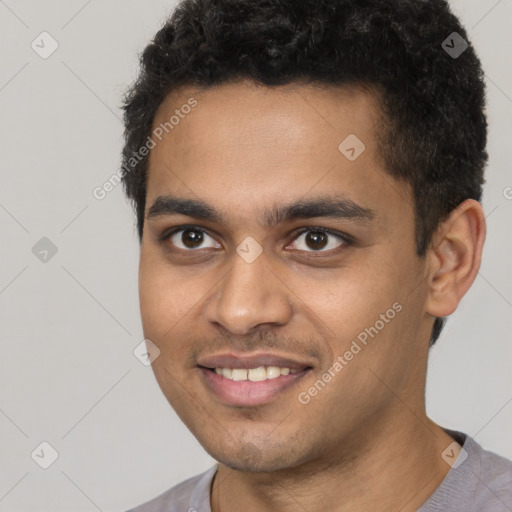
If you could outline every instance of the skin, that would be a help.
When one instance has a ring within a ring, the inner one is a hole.
[[[424,259],[415,254],[413,196],[409,185],[387,175],[375,140],[382,126],[378,98],[369,90],[351,87],[286,86],[272,89],[245,81],[203,90],[184,88],[172,92],[160,106],[153,126],[159,126],[192,96],[199,102],[150,152],[146,212],[161,195],[204,200],[224,214],[225,224],[182,215],[157,215],[145,219],[140,258],[139,291],[144,334],[162,351],[152,366],[159,385],[172,407],[209,454],[220,463],[212,488],[211,505],[213,512],[258,511],[414,511],[429,498],[450,469],[440,455],[454,440],[426,416],[424,395],[429,342],[434,316],[451,315],[477,275],[485,236],[485,223],[480,203],[467,199],[441,224]],[[196,365],[198,357],[233,350],[291,355],[312,364],[312,369],[299,382],[263,405],[239,408],[220,401],[206,385]],[[369,222],[327,218],[294,219],[267,228],[261,223],[263,212],[275,204],[340,194],[375,213]],[[350,348],[352,341],[397,302],[403,307],[308,404],[299,403],[298,394],[307,390]],[[182,224],[193,224],[206,231],[202,245],[188,247],[183,244],[183,231],[162,242],[159,237]],[[330,234],[319,250],[298,228],[323,227],[353,237],[351,245]],[[367,147],[355,161],[348,161],[337,146],[350,134],[355,134]],[[250,235],[264,251],[249,265],[235,249]]]

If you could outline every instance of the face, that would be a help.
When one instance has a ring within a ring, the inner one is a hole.
[[[381,161],[376,141],[382,125],[375,95],[359,89],[298,86],[267,88],[246,81],[202,90],[182,89],[169,95],[156,114],[153,128],[169,123],[150,152],[145,219],[140,259],[139,290],[144,335],[161,350],[152,367],[160,387],[177,414],[214,459],[232,468],[253,471],[279,470],[347,455],[373,432],[415,420],[409,409],[421,410],[431,321],[426,314],[425,263],[415,255],[413,198],[409,186],[388,176]]]

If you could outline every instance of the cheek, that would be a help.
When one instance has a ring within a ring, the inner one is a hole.
[[[166,288],[165,284],[167,281],[155,265],[150,265],[147,260],[141,257],[139,269],[139,299],[142,323],[144,328],[145,336],[151,337],[149,333],[158,332],[160,325],[166,317],[165,312],[172,315],[173,307],[169,308],[167,302],[168,298],[165,292]]]
[[[328,337],[325,341],[332,355],[332,360],[325,362],[327,368],[339,355],[350,361],[335,380],[343,387],[349,382],[363,393],[367,386],[378,385],[368,368],[372,368],[380,375],[387,376],[394,381],[410,363],[414,333],[407,331],[412,318],[416,319],[419,312],[418,304],[407,297],[414,281],[412,269],[405,267],[404,263],[382,255],[373,262],[367,261],[362,265],[333,272],[329,278],[316,283],[316,287],[310,286],[308,294],[304,288],[302,292],[309,310],[313,311],[318,319],[317,325],[328,325]]]
[[[140,259],[139,272],[139,298],[141,318],[146,337],[154,337],[156,341],[162,342],[168,337],[173,337],[173,327],[186,316],[193,306],[194,293],[186,285],[190,283],[177,271],[173,271],[169,265],[161,259],[143,252]]]
[[[392,307],[399,293],[395,289],[395,285],[383,274],[374,273],[366,266],[363,271],[352,269],[341,269],[322,281],[316,281],[316,286],[304,287],[303,292],[303,300],[307,305],[329,328],[330,335],[336,337],[342,345],[379,319],[379,315]]]

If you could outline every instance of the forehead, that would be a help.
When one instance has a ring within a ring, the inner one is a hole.
[[[357,131],[360,139],[364,139],[371,147],[374,136],[371,129],[380,120],[380,111],[376,93],[355,86],[337,87],[325,85],[301,85],[295,84],[276,87],[268,87],[248,81],[199,89],[190,87],[181,88],[168,95],[157,111],[153,125],[153,129],[163,126],[173,117],[173,126],[163,135],[173,135],[166,140],[168,147],[176,146],[184,156],[193,148],[195,158],[201,156],[203,151],[211,150],[211,144],[230,149],[251,147],[252,151],[271,152],[276,149],[288,149],[286,158],[291,157],[291,151],[300,154],[319,146],[337,149],[340,138]],[[192,101],[198,102],[194,109],[184,108]],[[283,152],[279,151],[272,155],[275,160]],[[188,112],[177,117],[181,110]]]
[[[361,203],[386,192],[386,182],[394,181],[389,175],[384,179],[384,170],[377,145],[377,129],[381,125],[377,94],[356,87],[298,86],[265,87],[248,81],[200,89],[191,87],[179,89],[168,96],[157,111],[153,125],[153,132],[166,126],[149,157],[146,209],[150,208],[156,198],[167,193],[188,198],[200,198],[225,210],[236,208],[240,215],[254,216],[255,208],[287,199],[338,192]],[[396,182],[394,189],[402,187]]]

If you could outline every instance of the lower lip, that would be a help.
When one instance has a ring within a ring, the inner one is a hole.
[[[248,380],[236,381],[226,378],[209,369],[199,367],[200,372],[209,388],[224,402],[236,406],[254,406],[263,404],[268,402],[275,398],[280,393],[294,385],[308,373],[309,368],[293,374],[284,375],[271,379],[267,379],[263,381],[253,382]]]

